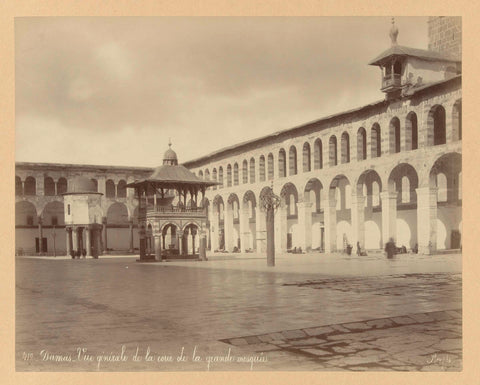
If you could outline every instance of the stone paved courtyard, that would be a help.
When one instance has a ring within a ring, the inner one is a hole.
[[[457,371],[462,369],[461,255],[420,256],[403,255],[390,262],[380,255],[365,258],[353,256],[312,254],[300,255],[278,255],[276,268],[267,268],[264,258],[253,254],[212,256],[208,262],[174,262],[147,264],[136,263],[134,257],[108,258],[79,260],[44,258],[17,258],[16,264],[16,371],[88,371],[277,370]]]

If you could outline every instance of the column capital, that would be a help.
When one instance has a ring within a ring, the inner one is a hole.
[[[303,201],[305,202],[299,202],[298,201],[297,206],[300,210],[300,208],[311,208],[313,206],[313,202],[309,202]]]
[[[418,195],[422,195],[435,194],[436,195],[438,191],[438,187],[430,187],[426,186],[428,187],[420,187],[415,189],[418,197]]]
[[[396,201],[398,194],[397,192],[383,191],[385,192],[380,192],[380,198],[383,200],[391,199]]]

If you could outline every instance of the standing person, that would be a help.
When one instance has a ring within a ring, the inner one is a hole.
[[[359,241],[357,241],[357,256],[361,256],[361,249]]]
[[[395,254],[395,249],[396,247],[393,238],[390,238],[388,242],[386,243],[385,250],[388,259],[392,259]]]

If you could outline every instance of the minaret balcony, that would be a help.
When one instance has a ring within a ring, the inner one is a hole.
[[[382,82],[382,86],[381,91],[388,91],[396,89],[401,87],[401,75],[399,74],[388,74],[383,77]]]

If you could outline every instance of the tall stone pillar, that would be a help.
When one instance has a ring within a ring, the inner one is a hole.
[[[247,207],[242,208],[240,211],[240,240],[241,252],[245,252],[248,248],[253,248],[253,245],[250,244],[250,239],[249,216],[249,212],[248,203],[244,203]]]
[[[103,244],[104,250],[104,254],[107,254],[108,249],[107,236],[107,218],[105,217],[104,216],[102,220],[104,231],[104,246]]]
[[[224,215],[224,220],[225,242],[225,250],[231,252],[233,251],[233,211],[230,203],[227,203],[225,208]]]
[[[161,244],[161,235],[154,235],[154,241],[155,255],[155,259],[156,261],[160,261],[162,260],[161,251],[162,251]]]
[[[184,232],[180,230],[178,230],[177,233],[177,238],[179,242],[178,241],[179,247],[179,255],[183,255],[185,253],[184,246]]]
[[[286,252],[287,248],[287,233],[288,229],[287,216],[287,207],[279,206],[276,212],[274,217],[275,227],[275,250],[282,252]]]
[[[43,247],[43,221],[41,216],[39,216],[38,219],[38,228],[39,246],[39,254],[42,254]]]
[[[211,245],[213,251],[218,250],[219,246],[219,233],[220,235],[219,215],[218,211],[212,210],[212,217],[211,224],[212,222],[211,233]]]
[[[146,237],[145,230],[144,226],[139,223],[139,248],[140,260],[144,260],[146,257]]]
[[[79,258],[82,254],[83,250],[83,227],[78,227],[77,230],[77,252]]]
[[[192,255],[195,255],[195,240],[197,232],[197,230],[193,228],[191,228],[190,231],[192,238]]]
[[[267,248],[266,216],[266,212],[263,211],[257,206],[255,214],[256,214],[255,220],[256,232],[255,237],[256,235],[256,251],[258,252],[265,253]]]
[[[85,231],[86,249],[86,255],[90,257],[92,256],[91,247],[91,242],[90,229],[89,227],[85,227]]]
[[[69,256],[71,255],[72,245],[72,230],[70,227],[66,227],[66,255]]]
[[[129,223],[129,237],[130,235],[129,244],[129,252],[132,253],[133,253],[134,248],[133,241],[133,220],[130,220]]]
[[[199,239],[200,237],[199,246],[199,259],[203,261],[206,261],[207,259],[206,255],[207,239],[206,232],[202,230],[199,233]]]
[[[71,230],[72,241],[72,245],[71,246],[73,251],[76,253],[78,249],[78,231],[76,227],[73,227]]]
[[[330,253],[336,251],[336,236],[337,238],[336,229],[337,222],[336,215],[336,199],[329,200],[328,198],[323,201],[322,205],[324,208],[324,218],[325,240],[325,252]]]
[[[396,239],[396,226],[397,196],[397,192],[387,192],[389,191],[380,193],[382,209],[382,245],[384,245],[388,242],[390,238]]]
[[[301,247],[303,251],[311,250],[312,246],[312,210],[313,202],[297,202],[298,214],[298,223],[300,227],[301,231],[300,247]]]
[[[422,254],[431,254],[435,252],[437,247],[437,188],[424,187],[424,188],[416,188],[417,200],[417,232],[418,252]]]
[[[352,239],[354,250],[356,250],[357,241],[358,242],[363,249],[365,246],[365,199],[364,195],[352,194],[351,211],[352,229],[352,233],[353,239]]]

